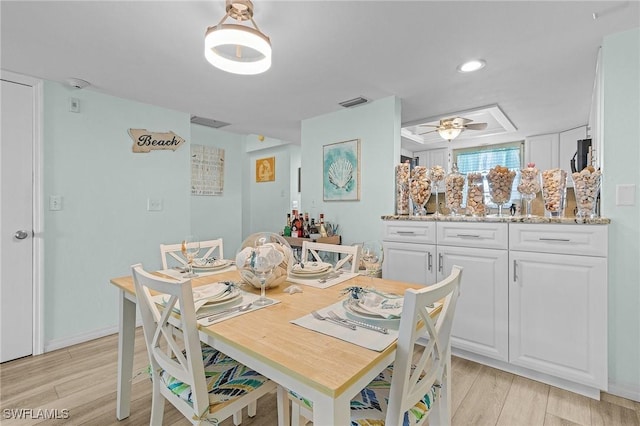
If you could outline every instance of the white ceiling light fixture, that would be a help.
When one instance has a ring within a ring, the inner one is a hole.
[[[485,67],[487,62],[481,59],[477,59],[479,60],[471,60],[466,62],[462,64],[457,67],[458,72],[464,73],[473,72],[481,69]]]
[[[270,39],[259,30],[253,18],[253,3],[249,0],[226,0],[226,14],[216,26],[209,27],[205,34],[205,58],[214,66],[224,71],[236,74],[247,75],[259,74],[266,71],[270,68],[272,51]],[[224,21],[229,17],[241,22],[250,20],[254,27],[236,24],[224,24]]]
[[[442,128],[437,130],[438,134],[444,139],[448,141],[450,141],[454,139],[458,136],[459,136],[462,131],[462,128],[450,127],[446,127],[448,128]]]

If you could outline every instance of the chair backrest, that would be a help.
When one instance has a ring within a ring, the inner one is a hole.
[[[336,253],[345,256],[335,262],[334,268],[337,270],[341,268],[349,262],[351,266],[350,272],[358,272],[361,253],[361,246],[347,246],[314,242],[304,241],[302,246],[301,261],[308,261],[311,255],[312,260],[323,261],[323,260],[319,252],[323,252]]]
[[[176,244],[160,244],[160,247],[163,269],[169,269],[169,256],[178,261],[181,266],[187,265],[187,261],[182,252],[182,243]],[[223,239],[214,239],[216,240],[200,241],[200,252],[193,257],[197,258],[204,258],[215,257],[219,259],[224,258],[223,247]]]
[[[449,369],[451,353],[450,338],[454,314],[457,302],[462,271],[461,267],[453,266],[451,274],[437,284],[417,290],[409,289],[405,292],[402,316],[400,322],[396,356],[394,363],[386,421],[386,424],[403,424],[404,413],[419,402],[425,395],[429,394],[433,385],[440,385],[444,375],[450,375]],[[435,320],[429,316],[427,307],[438,301],[443,301],[442,310]]]
[[[207,392],[201,346],[197,328],[191,281],[189,280],[179,281],[161,278],[145,271],[140,263],[132,266],[132,271],[138,305],[142,316],[143,330],[151,365],[153,371],[165,370],[168,374],[191,387],[194,415],[199,416],[209,411],[209,401]],[[150,291],[166,295],[167,302],[161,307],[154,302]],[[167,392],[163,395],[177,406],[181,404],[178,396]],[[180,308],[180,316],[171,315],[177,302]],[[181,330],[182,345],[176,340],[176,329]],[[160,380],[156,373],[152,379]]]

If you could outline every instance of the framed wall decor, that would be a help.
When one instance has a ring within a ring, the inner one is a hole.
[[[275,157],[270,157],[266,158],[256,159],[256,182],[264,182],[275,181]]]
[[[360,198],[360,139],[351,140],[327,145],[323,145],[323,201],[358,201]]]

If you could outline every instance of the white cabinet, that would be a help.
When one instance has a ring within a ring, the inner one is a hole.
[[[438,281],[447,276],[451,271],[453,265],[461,266],[463,270],[459,296],[452,331],[452,346],[488,357],[504,361],[508,361],[508,286],[506,274],[508,258],[507,250],[486,249],[438,245],[438,260],[439,272]]]
[[[384,241],[384,250],[383,277],[387,279],[395,280],[425,285],[429,285],[437,282],[436,275],[436,246],[431,244],[421,244]]]
[[[512,224],[510,228],[509,355],[510,363],[598,389],[607,389],[607,227],[596,225],[546,225]]]
[[[511,251],[511,284],[509,296],[509,357],[511,363],[585,385],[606,389],[607,383],[607,321],[606,258]]]
[[[383,239],[384,257],[382,274],[383,278],[408,282],[425,285],[436,283],[436,268],[435,264],[436,254],[436,223],[419,221],[384,221]]]
[[[447,148],[439,148],[441,149],[436,149],[417,152],[416,151],[415,156],[419,158],[419,166],[425,166],[430,168],[436,165],[439,165],[446,169],[448,160],[447,155]]]
[[[454,264],[464,269],[452,332],[452,347],[457,355],[595,398],[607,387],[607,225],[501,223],[495,222],[408,221],[384,221],[384,249],[383,278],[430,285],[441,280],[449,274]]]
[[[555,168],[559,166],[558,156],[559,152],[559,135],[556,133],[530,137],[526,139],[525,146],[525,163],[533,162],[539,170],[543,170]]]

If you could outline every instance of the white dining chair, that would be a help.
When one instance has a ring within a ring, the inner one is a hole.
[[[276,384],[232,358],[200,341],[196,320],[191,281],[166,279],[150,274],[144,270],[141,264],[131,266],[138,304],[142,318],[144,336],[150,361],[150,373],[153,386],[150,425],[162,425],[165,399],[169,401],[193,424],[216,424],[233,415],[234,425],[241,424],[243,407],[248,406],[267,393],[276,390]],[[166,295],[168,301],[162,306],[155,304],[150,291]],[[278,411],[282,412],[281,405],[284,398],[278,396]],[[174,306],[180,305],[180,315],[174,315]],[[255,404],[253,409],[249,407],[249,415],[255,415]]]
[[[366,425],[412,426],[421,425],[429,418],[429,425],[451,425],[451,348],[450,337],[462,273],[462,267],[453,266],[451,274],[439,283],[418,290],[409,288],[405,293],[395,359],[392,365],[388,367],[351,401],[351,424]],[[292,402],[292,425],[305,424],[312,416],[313,403],[303,397],[290,392],[289,396]],[[426,308],[436,302],[443,302],[442,310],[434,320]]]
[[[188,263],[182,252],[182,244],[160,244],[160,249],[163,269],[169,269],[169,256],[177,261],[178,261],[180,266],[186,266]],[[218,259],[224,259],[223,246],[223,241],[220,237],[219,239],[203,241],[200,242],[200,252],[194,257],[199,258],[207,258],[214,257]]]
[[[361,246],[348,246],[342,245],[321,243],[308,241],[304,241],[302,246],[301,257],[302,261],[314,260],[320,262],[324,261],[321,252],[338,254],[339,258],[335,263],[334,268],[335,270],[339,270],[349,263],[350,265],[349,272],[358,272],[361,253]]]

